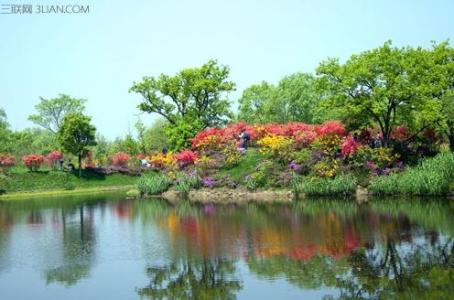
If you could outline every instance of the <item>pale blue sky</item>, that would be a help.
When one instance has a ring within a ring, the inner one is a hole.
[[[172,74],[185,67],[198,66],[212,58],[231,67],[231,78],[237,85],[237,91],[229,96],[234,103],[247,86],[264,80],[275,83],[284,75],[299,71],[313,72],[320,61],[329,57],[347,58],[352,54],[376,47],[391,39],[395,45],[429,46],[431,41],[454,40],[454,1],[430,0],[323,1],[283,0],[270,1],[226,0],[182,1],[172,0],[126,1],[98,0],[74,1],[0,0],[0,4],[79,3],[90,5],[90,13],[85,15],[0,15],[0,52],[2,60],[0,64],[0,106],[5,109],[13,129],[20,129],[34,125],[26,119],[34,110],[33,106],[39,101],[39,95],[48,98],[64,92],[75,97],[88,99],[87,111],[100,132],[110,138],[123,135],[134,128],[140,96],[128,93],[129,87],[145,75]],[[141,118],[150,125],[153,117],[145,115]]]

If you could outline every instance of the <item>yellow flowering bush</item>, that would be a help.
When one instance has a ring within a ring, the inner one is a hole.
[[[271,134],[273,135],[268,135],[259,140],[257,143],[261,147],[260,152],[263,154],[269,155],[284,162],[288,162],[289,161],[294,150],[294,142],[292,138],[278,135]]]
[[[225,156],[225,162],[226,166],[230,167],[234,166],[238,164],[241,157],[241,153],[238,150],[235,144],[236,143],[228,143],[225,147],[223,151],[223,152]]]
[[[322,177],[327,177],[331,178],[335,176],[339,170],[340,166],[339,161],[335,159],[331,159],[327,160],[324,160],[317,163],[313,166],[313,172],[319,176]]]
[[[168,152],[170,153],[162,154],[164,153],[159,153],[152,155],[148,157],[148,160],[153,167],[160,168],[172,168],[170,169],[176,168],[177,164],[177,162],[173,154],[174,153]]]
[[[312,145],[313,148],[322,150],[325,155],[332,155],[336,153],[340,148],[341,143],[343,139],[339,136],[330,134],[331,135],[324,135],[317,138],[315,140]]]

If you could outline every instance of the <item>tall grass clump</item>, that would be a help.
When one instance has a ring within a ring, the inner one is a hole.
[[[294,192],[301,192],[310,195],[322,196],[323,195],[341,195],[346,196],[355,193],[357,184],[357,180],[356,177],[350,174],[341,174],[332,179],[330,178],[308,177],[303,177],[301,182],[298,184],[293,184]]]
[[[149,195],[158,194],[163,192],[167,190],[170,184],[170,182],[166,176],[161,174],[149,174],[141,176],[137,183],[137,188],[139,191],[141,195],[147,194]]]
[[[400,194],[421,195],[443,195],[449,192],[450,184],[454,177],[454,153],[440,153],[435,157],[425,160],[417,166],[408,168],[402,173],[395,173],[388,176],[377,176],[371,180],[368,188],[373,194],[380,195]]]

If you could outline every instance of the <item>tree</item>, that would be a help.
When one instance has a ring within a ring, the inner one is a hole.
[[[27,118],[32,122],[48,130],[54,134],[57,133],[64,118],[66,114],[73,113],[83,113],[85,108],[84,104],[87,100],[74,98],[64,94],[59,94],[59,96],[51,99],[47,99],[40,97],[40,102],[35,107],[37,114],[31,115]]]
[[[234,83],[228,80],[229,70],[227,66],[219,65],[216,60],[210,60],[205,64],[197,68],[188,68],[182,70],[174,76],[162,74],[158,77],[144,77],[142,81],[137,83],[135,82],[129,91],[140,94],[144,100],[138,106],[141,111],[158,114],[165,118],[172,125],[194,123],[200,124],[201,128],[194,128],[193,136],[197,131],[206,127],[222,125],[231,117],[230,104],[226,96],[228,92],[233,91],[235,87]]]
[[[4,152],[8,152],[10,151],[9,144],[11,131],[10,131],[8,122],[7,121],[7,117],[6,113],[3,108],[0,108],[0,153]]]
[[[57,133],[57,140],[65,150],[77,156],[78,156],[79,172],[79,177],[81,177],[81,167],[82,157],[86,154],[88,147],[96,145],[95,139],[96,129],[93,125],[90,124],[91,118],[80,113],[69,113],[64,118]]]
[[[165,119],[158,119],[153,123],[151,127],[147,128],[144,133],[144,140],[146,149],[151,150],[156,150],[160,151],[164,148],[168,148],[169,144],[168,139],[165,132],[165,128],[167,127],[168,123]]]
[[[239,112],[238,119],[243,121],[247,121],[251,123],[265,123],[269,121],[270,117],[268,110],[269,104],[272,100],[276,92],[276,87],[272,85],[265,81],[263,81],[259,84],[252,85],[244,90],[242,95],[239,101]]]
[[[286,123],[294,121],[299,121],[309,123],[313,123],[314,108],[316,105],[318,97],[314,88],[314,76],[307,73],[295,73],[284,77],[280,80],[279,84],[275,86],[264,81],[258,85],[253,85],[243,91],[242,97],[239,100],[239,112],[238,119],[254,123],[264,123],[269,122]]]
[[[439,126],[445,120],[441,112],[442,106],[440,101],[432,96],[441,88],[438,79],[438,75],[433,73],[433,61],[430,51],[420,48],[413,48],[409,47],[401,48],[392,47],[389,40],[381,47],[352,56],[346,63],[342,64],[336,59],[329,59],[321,63],[317,69],[318,76],[317,85],[323,96],[322,104],[328,112],[333,108],[337,109],[339,114],[347,124],[354,124],[350,127],[363,127],[376,124],[380,130],[384,146],[388,146],[392,130],[398,125],[404,124],[417,133],[429,127]]]

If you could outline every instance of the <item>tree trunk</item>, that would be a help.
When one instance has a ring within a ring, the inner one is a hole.
[[[81,177],[82,173],[82,155],[80,152],[78,155],[78,160],[79,174],[79,178]]]

